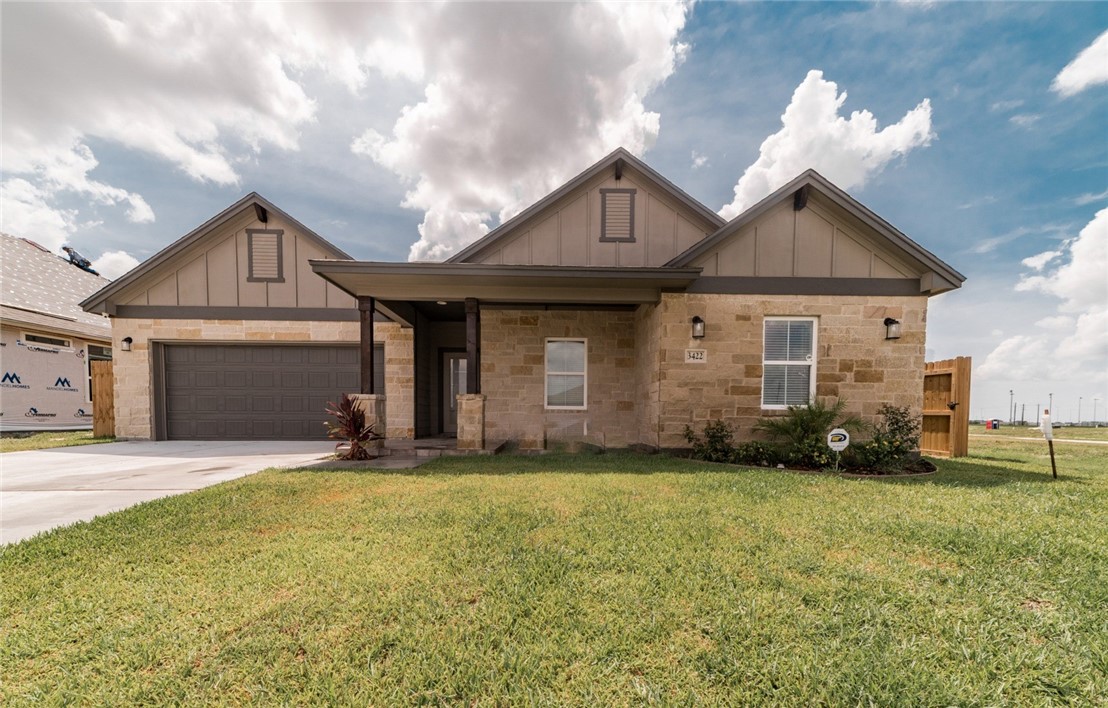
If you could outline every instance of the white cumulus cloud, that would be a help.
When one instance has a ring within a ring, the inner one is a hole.
[[[878,131],[877,119],[867,110],[854,111],[848,119],[838,114],[847,98],[846,92],[839,94],[837,83],[823,79],[823,71],[812,70],[795,90],[790,103],[782,117],[782,128],[762,143],[758,159],[745,171],[734,188],[734,200],[718,212],[726,219],[733,218],[805,170],[813,168],[843,189],[861,187],[872,176],[878,173],[891,161],[915,148],[928,145],[933,136],[930,101],[926,98],[897,122]]]
[[[115,280],[138,265],[139,261],[134,257],[124,251],[110,251],[92,261],[92,266],[100,275],[111,280]]]
[[[1023,276],[1015,290],[1042,293],[1059,299],[1058,315],[1040,319],[1035,323],[1049,333],[1021,334],[1002,341],[985,359],[977,371],[984,380],[1045,380],[1081,377],[1088,381],[1103,382],[1108,378],[1108,277],[1108,208],[1099,211],[1077,236],[1064,244],[1061,253],[1041,262],[1035,257],[1024,261],[1037,273]],[[1065,260],[1049,271],[1044,266],[1057,260]]]
[[[660,116],[645,109],[643,99],[674,71],[686,49],[677,39],[689,9],[684,3],[602,4],[448,4],[427,9],[411,51],[422,70],[423,100],[404,109],[387,134],[369,128],[352,142],[351,150],[389,169],[410,184],[402,206],[424,212],[419,241],[411,247],[411,260],[440,260],[456,252],[619,145],[640,155],[654,143],[660,129]],[[466,41],[442,41],[443,36],[464,36]]]
[[[1108,83],[1108,31],[1105,31],[1093,41],[1091,45],[1080,52],[1077,57],[1064,67],[1052,82],[1051,89],[1064,97],[1070,97],[1092,86]]]
[[[1062,251],[1046,251],[1024,259],[1021,261],[1023,265],[1036,271],[1040,271],[1050,262],[1062,255]]]

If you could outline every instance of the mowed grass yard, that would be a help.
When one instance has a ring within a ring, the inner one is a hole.
[[[1108,446],[1058,446],[1063,479],[1051,482],[1044,443],[973,441],[974,457],[940,464],[937,476],[912,480],[862,480],[706,465],[654,456],[611,455],[442,459],[410,473],[268,472],[183,496],[160,500],[2,549],[1,691],[5,703],[211,704],[272,703],[435,704],[639,704],[1104,705],[1108,685]]]
[[[59,431],[6,433],[0,434],[0,453],[96,444],[114,441],[114,437],[94,437],[91,429],[82,431]]]

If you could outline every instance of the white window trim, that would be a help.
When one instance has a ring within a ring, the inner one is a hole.
[[[73,339],[54,335],[34,332],[21,331],[21,337],[23,342],[30,345],[49,347],[54,347],[60,349],[73,350]],[[50,344],[39,342],[32,342],[27,339],[28,336],[45,337],[47,338],[58,339],[67,343],[64,345]]]
[[[788,410],[789,404],[779,405],[765,404],[765,368],[767,364],[776,365],[810,365],[809,385],[809,404],[815,400],[818,356],[818,344],[819,318],[808,316],[764,316],[763,321],[762,354],[762,389],[760,393],[760,406],[762,410]],[[766,323],[772,321],[807,321],[812,322],[812,361],[779,361],[767,362],[765,358],[765,337]]]
[[[544,342],[544,394],[543,401],[545,410],[576,411],[583,411],[588,409],[588,339],[581,337],[557,337],[555,338],[546,338]],[[584,372],[554,371],[549,370],[547,358],[547,350],[549,342],[560,342],[558,341],[577,342],[584,344],[585,349],[584,366]],[[584,380],[583,387],[583,406],[549,406],[549,396],[548,387],[550,375],[583,375]]]

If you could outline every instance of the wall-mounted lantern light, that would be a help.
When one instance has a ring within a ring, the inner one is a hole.
[[[691,326],[692,337],[698,339],[704,338],[705,334],[705,322],[700,316],[694,316],[691,321]]]
[[[122,351],[126,352],[130,352],[132,349],[133,340],[131,337],[127,337],[121,340],[121,345]]]
[[[901,323],[897,320],[890,317],[884,318],[884,324],[886,327],[886,340],[895,340],[900,338],[901,334]]]

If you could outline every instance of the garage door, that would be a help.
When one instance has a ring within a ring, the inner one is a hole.
[[[326,437],[326,406],[329,401],[336,401],[343,392],[357,392],[359,382],[358,348],[354,346],[270,345],[164,345],[164,375],[165,431],[168,439],[322,439]],[[375,386],[383,392],[384,366],[383,347],[378,344],[375,359]]]

